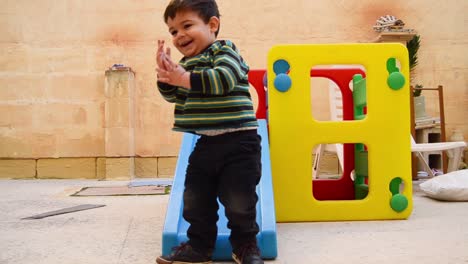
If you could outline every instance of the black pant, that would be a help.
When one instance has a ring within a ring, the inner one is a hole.
[[[194,248],[209,254],[214,248],[217,235],[217,223],[218,198],[225,208],[226,216],[228,220],[228,228],[232,231],[229,239],[234,250],[246,242],[255,241],[259,228],[256,222],[256,203],[258,199],[256,192],[256,186],[259,182],[261,175],[261,139],[256,130],[245,130],[214,136],[201,136],[198,141],[190,157],[186,175],[184,197],[183,217],[190,225],[187,232],[189,243]]]

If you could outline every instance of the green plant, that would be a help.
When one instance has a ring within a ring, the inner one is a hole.
[[[415,75],[414,69],[418,64],[418,51],[420,47],[420,35],[415,35],[411,40],[407,42],[406,46],[408,50],[409,58],[410,77],[410,81],[412,84],[413,78]]]
[[[415,87],[416,88],[413,92],[413,96],[416,97],[420,96],[422,91],[420,88],[423,88],[423,85],[421,84],[416,84]]]

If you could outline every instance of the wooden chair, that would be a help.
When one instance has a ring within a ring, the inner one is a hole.
[[[457,142],[446,142],[445,125],[445,119],[443,87],[441,84],[436,88],[419,88],[411,87],[410,92],[411,135],[411,147],[413,155],[412,162],[413,164],[412,169],[413,179],[417,181],[417,166],[415,165],[418,157],[430,177],[435,176],[427,161],[422,154],[423,152],[438,151],[442,151],[444,155],[443,156],[444,172],[450,172],[458,169],[463,151],[467,145],[466,142],[461,141]],[[438,95],[439,103],[438,101],[441,133],[441,142],[433,143],[415,143],[414,137],[416,136],[415,127],[414,104],[412,93],[416,90],[435,91]]]

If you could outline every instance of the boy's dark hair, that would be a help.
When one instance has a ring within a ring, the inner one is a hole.
[[[220,18],[220,16],[217,4],[215,0],[171,0],[166,9],[164,13],[164,20],[166,24],[169,18],[174,19],[178,11],[189,10],[199,13],[198,14],[202,19],[206,23],[208,23],[211,17],[216,16],[214,17]],[[219,31],[219,26],[218,29],[215,33],[215,36],[217,36]]]

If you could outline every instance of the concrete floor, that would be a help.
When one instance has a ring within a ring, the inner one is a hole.
[[[68,196],[83,187],[97,186],[124,185],[126,182],[107,182],[80,180],[0,180],[0,264],[150,264],[160,254],[161,244],[161,233],[169,195],[137,196],[75,197]],[[380,263],[438,263],[468,263],[468,203],[439,202],[426,197],[415,186],[413,215],[407,220],[395,221],[334,222],[277,224],[279,255],[276,260],[265,262],[286,264],[305,263]],[[20,220],[22,218],[49,211],[75,206],[82,204],[105,204],[105,207],[45,218],[38,220]]]

